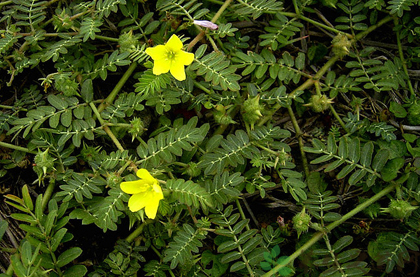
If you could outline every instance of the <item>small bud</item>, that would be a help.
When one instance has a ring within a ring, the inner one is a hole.
[[[135,118],[130,122],[131,124],[131,126],[129,130],[128,131],[131,135],[132,133],[132,140],[134,141],[135,138],[142,135],[144,133],[144,129],[145,130],[143,121],[139,118]]]
[[[333,38],[332,43],[332,49],[333,53],[341,58],[349,54],[350,50],[348,49],[350,48],[352,44],[351,42],[346,35],[342,34],[339,34]]]
[[[123,52],[131,52],[135,51],[136,47],[138,44],[139,43],[138,40],[133,34],[132,30],[130,30],[130,31],[119,36],[118,43],[120,47],[120,51]]]
[[[315,112],[322,112],[329,108],[329,104],[333,103],[334,102],[325,95],[320,95],[316,94],[311,96],[310,102],[309,104],[305,104],[305,106],[310,106],[313,110]]]
[[[250,97],[246,100],[244,101],[242,109],[242,115],[245,122],[250,124],[251,125],[251,129],[254,129],[254,124],[255,124],[257,120],[259,120],[262,115],[263,106],[259,103],[260,96],[258,95],[257,97],[251,98]]]
[[[122,177],[117,174],[114,172],[110,172],[107,177],[107,185],[112,188],[117,188],[122,181]]]
[[[385,212],[390,213],[392,217],[402,220],[405,218],[409,217],[413,211],[417,209],[419,207],[413,206],[408,202],[404,200],[396,200],[392,199],[390,203],[388,208],[383,208],[382,211]]]
[[[58,91],[63,92],[64,96],[70,97],[78,94],[79,85],[75,80],[71,79],[69,75],[67,74],[58,74],[54,79],[54,86]]]
[[[186,167],[183,173],[183,174],[187,175],[191,177],[196,177],[200,175],[201,174],[201,170],[198,166],[197,163],[191,162],[189,164],[188,162],[188,167]]]
[[[294,229],[297,231],[298,237],[299,239],[300,234],[308,231],[310,223],[310,215],[306,214],[305,209],[304,207],[301,212],[295,215],[292,220]]]
[[[88,146],[84,144],[82,149],[80,153],[80,156],[83,160],[88,162],[93,161],[95,156],[98,155],[98,154],[101,149],[101,146],[95,147]]]
[[[208,28],[212,30],[214,30],[218,29],[218,25],[210,21],[206,20],[194,20],[193,24],[203,27]]]
[[[47,149],[43,152],[39,150],[38,154],[35,156],[34,161],[36,165],[34,166],[34,170],[38,175],[39,176],[46,175],[48,171],[49,172],[56,169],[54,167],[54,162],[56,159],[51,157]]]
[[[232,117],[228,114],[227,113],[227,107],[224,106],[220,104],[218,104],[214,106],[214,108],[213,115],[216,122],[217,123],[222,125],[235,124],[237,123],[231,118]]]

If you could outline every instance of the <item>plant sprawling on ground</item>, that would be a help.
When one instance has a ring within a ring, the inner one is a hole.
[[[2,198],[0,204],[0,276],[355,276],[416,274],[420,239],[420,183],[420,105],[418,83],[420,64],[420,0],[296,0],[290,1],[266,0],[117,0],[73,1],[2,0],[0,4],[0,89],[0,169]],[[104,247],[92,254],[88,249],[98,244]],[[87,233],[92,234],[88,245],[82,242]]]

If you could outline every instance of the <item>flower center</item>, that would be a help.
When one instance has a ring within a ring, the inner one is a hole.
[[[169,50],[168,52],[167,50],[167,60],[174,60],[176,56],[176,54],[173,50]]]

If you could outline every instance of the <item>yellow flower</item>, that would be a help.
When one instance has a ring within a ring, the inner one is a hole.
[[[172,35],[165,45],[159,45],[151,48],[147,48],[145,52],[154,60],[153,74],[158,75],[165,73],[169,71],[177,80],[182,81],[186,79],[185,70],[184,66],[188,65],[192,63],[194,59],[194,54],[183,51],[182,50],[183,45],[180,39],[176,35]]]
[[[164,198],[163,195],[162,190],[158,182],[158,180],[151,176],[151,174],[145,169],[139,169],[136,174],[141,180],[122,182],[120,185],[121,190],[129,194],[133,194],[130,198],[128,204],[129,207],[132,212],[136,212],[144,208],[147,216],[153,220],[156,216],[160,200]]]

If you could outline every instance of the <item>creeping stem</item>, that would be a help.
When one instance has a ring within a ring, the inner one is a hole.
[[[415,96],[415,93],[410,80],[408,79],[409,75],[408,76],[408,71],[404,56],[401,42],[400,33],[401,32],[396,31],[398,50],[399,54],[403,67],[404,72],[408,80],[407,81],[410,92],[412,96]],[[396,16],[394,19],[394,25],[397,26],[399,25],[398,19]]]
[[[112,104],[117,95],[121,90],[122,88],[134,71],[137,65],[137,63],[133,62],[129,67],[117,84],[105,100],[98,108],[99,113],[103,111],[108,105]]]
[[[268,272],[261,277],[268,277],[273,275],[281,269],[291,263],[304,252],[308,249],[313,245],[327,233],[332,231],[332,230],[358,213],[362,211],[372,204],[374,203],[384,196],[391,192],[396,188],[397,185],[394,181],[392,184],[385,188],[383,190],[376,194],[366,201],[360,204],[355,208],[346,214],[340,219],[334,222],[325,227],[326,230],[315,233],[309,241],[308,241],[280,264],[276,266]]]

